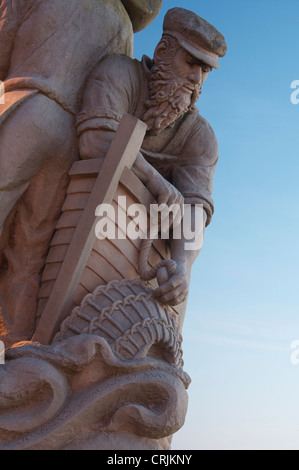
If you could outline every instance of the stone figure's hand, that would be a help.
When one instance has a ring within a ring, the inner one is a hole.
[[[154,293],[155,298],[161,302],[172,306],[177,305],[185,301],[187,297],[189,288],[186,267],[182,264],[177,264],[177,269],[170,277],[167,270],[168,269],[164,267],[159,270],[157,274],[157,278],[159,286]]]
[[[180,223],[183,215],[184,205],[184,199],[180,192],[170,183],[161,176],[159,174],[159,178],[154,178],[147,183],[147,188],[155,198],[158,204],[159,205],[165,204],[169,209],[173,209],[170,219],[170,226],[175,225]],[[169,212],[165,210],[165,217],[168,217]],[[162,212],[162,221],[163,219],[163,210]]]
[[[183,214],[184,199],[180,192],[170,183],[164,178],[160,174],[153,166],[146,161],[140,152],[139,153],[132,168],[134,172],[145,185],[149,191],[156,200],[159,206],[160,205],[164,204],[173,209],[171,221],[170,225],[174,224],[179,224],[182,218]],[[164,211],[165,217],[168,216],[169,212]],[[162,220],[163,218],[163,211],[162,213]]]
[[[179,191],[170,183],[161,176],[154,178],[147,183],[147,188],[151,193],[157,200],[159,204],[163,204],[163,203],[168,205],[177,204],[181,205],[184,202],[183,197]]]
[[[159,173],[153,166],[149,164],[139,152],[132,168],[134,172],[147,188],[159,205],[165,204],[170,209],[167,211],[160,208],[161,222],[162,224],[163,218],[169,217],[169,227],[177,225],[181,222],[184,211],[184,199],[181,193]],[[154,211],[154,206],[150,208]]]

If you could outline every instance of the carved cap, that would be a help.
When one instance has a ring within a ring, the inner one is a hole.
[[[219,68],[218,58],[225,56],[227,49],[227,45],[223,36],[216,28],[200,17],[191,11],[177,7],[168,11],[165,16],[163,28],[164,33],[176,38],[181,46],[189,52],[193,56],[206,63],[214,68]]]

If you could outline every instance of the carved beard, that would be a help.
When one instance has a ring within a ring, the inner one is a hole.
[[[158,64],[154,66],[151,79],[149,83],[150,95],[150,99],[145,104],[147,110],[143,117],[143,121],[147,124],[147,128],[152,135],[158,135],[164,129],[174,124],[176,120],[186,113],[193,113],[195,110],[195,104],[198,99],[201,92],[201,84],[193,84],[183,79],[176,77],[171,71],[169,65]]]

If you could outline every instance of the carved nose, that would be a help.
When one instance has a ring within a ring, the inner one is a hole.
[[[189,80],[194,84],[198,84],[202,82],[202,70],[200,66],[198,69],[199,70],[193,71],[189,74]]]

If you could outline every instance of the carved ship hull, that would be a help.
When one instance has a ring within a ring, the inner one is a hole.
[[[70,173],[71,179],[66,200],[53,237],[42,278],[42,284],[39,294],[38,316],[41,315],[48,301],[61,268],[66,254],[81,216],[84,210],[97,176],[98,172],[92,173],[91,167],[100,167],[100,161],[92,160],[86,160],[75,163]],[[91,293],[100,285],[105,285],[114,280],[129,279],[135,279],[139,277],[138,268],[138,261],[142,240],[121,239],[117,237],[114,239],[96,240],[85,268],[82,274],[72,307],[80,305],[85,295]],[[118,196],[126,197],[127,205],[136,204],[142,204],[148,208],[153,199],[146,189],[132,171],[126,169],[123,174],[118,188],[112,203],[116,214],[122,209],[118,207]],[[167,240],[155,240],[149,258],[149,266],[153,267],[163,259],[168,259],[170,255]],[[127,223],[134,223],[133,219],[127,216]],[[119,228],[116,220],[116,232]]]

